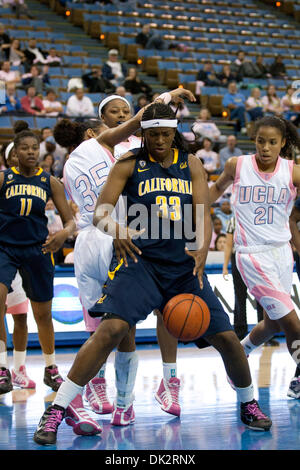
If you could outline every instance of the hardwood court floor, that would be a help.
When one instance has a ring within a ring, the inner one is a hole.
[[[0,450],[95,450],[257,450],[300,450],[300,400],[294,400],[287,397],[286,393],[295,369],[294,363],[288,353],[285,343],[281,338],[279,347],[260,347],[251,354],[249,360],[256,396],[259,400],[262,410],[270,416],[273,422],[270,432],[257,432],[246,429],[239,419],[239,409],[235,393],[227,383],[225,371],[221,358],[212,347],[201,350],[191,346],[180,347],[178,351],[178,376],[181,381],[180,401],[182,410],[180,419],[164,413],[154,398],[154,394],[161,380],[162,368],[160,353],[156,345],[137,346],[140,360],[136,383],[134,405],[136,416],[135,424],[125,428],[110,426],[110,415],[91,415],[103,425],[103,432],[100,436],[86,437],[76,436],[71,428],[63,422],[59,429],[56,446],[45,447],[35,444],[32,439],[37,423],[45,408],[56,394],[43,383],[43,360],[39,350],[29,351],[27,358],[27,370],[30,376],[37,384],[36,391],[15,389],[10,393],[0,396]],[[57,362],[62,375],[66,376],[74,358],[76,349],[57,349]],[[114,352],[107,362],[106,377],[108,384],[108,394],[112,401],[115,394],[113,365]]]

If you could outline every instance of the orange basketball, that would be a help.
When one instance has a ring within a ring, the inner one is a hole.
[[[184,341],[192,341],[203,335],[207,330],[210,323],[210,312],[206,303],[199,297],[193,294],[180,294],[170,299],[163,310],[163,321],[169,333],[178,339]]]

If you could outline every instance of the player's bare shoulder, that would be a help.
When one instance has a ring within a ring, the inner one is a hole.
[[[203,176],[206,180],[207,178],[207,174],[201,161],[193,154],[189,154],[188,157],[188,163],[190,171],[192,176],[196,175]]]
[[[224,172],[234,180],[236,172],[237,165],[238,159],[240,157],[230,157],[225,163],[224,168]]]
[[[115,163],[112,170],[113,172],[124,176],[131,177],[134,171],[135,166],[136,162],[135,154],[133,152],[129,151],[127,152],[121,156],[119,158]]]

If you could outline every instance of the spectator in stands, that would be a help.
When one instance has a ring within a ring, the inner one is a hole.
[[[225,233],[223,230],[222,223],[221,219],[214,215],[212,217],[212,224],[213,226],[211,242],[209,248],[209,250],[214,250],[215,248],[215,241],[218,235],[222,234],[220,233]]]
[[[0,80],[2,80],[7,83],[8,82],[15,83],[13,84],[18,84],[21,80],[20,76],[19,71],[13,70],[11,70],[10,62],[8,61],[4,61],[1,66],[0,75]]]
[[[15,85],[13,82],[10,82],[6,83],[6,89],[5,104],[0,104],[0,112],[3,113],[9,113],[13,114],[22,110],[21,104],[19,100],[16,96],[16,90]]]
[[[283,112],[283,109],[281,105],[280,99],[277,95],[275,86],[270,84],[267,88],[267,93],[266,95],[262,97],[262,102],[264,107],[264,111],[267,115],[271,115],[282,116]]]
[[[5,30],[4,24],[0,23],[0,60],[7,59],[7,58],[4,52],[6,48],[9,48],[11,40],[9,35]]]
[[[249,113],[251,120],[252,121],[256,121],[255,120],[263,117],[264,113],[263,109],[264,109],[261,97],[261,93],[259,88],[258,87],[254,87],[251,91],[251,96],[247,99],[245,104],[247,112]]]
[[[107,79],[103,77],[102,70],[102,66],[94,66],[90,72],[86,73],[82,76],[82,80],[85,86],[90,93],[105,93],[109,94],[115,92],[115,86]]]
[[[74,95],[70,96],[67,102],[66,111],[66,116],[79,117],[94,117],[95,113],[93,104],[90,98],[84,95],[84,91],[83,88],[77,88]]]
[[[53,171],[54,163],[54,159],[53,154],[49,153],[48,153],[46,154],[45,154],[41,163],[40,166],[46,171],[50,174],[54,176],[54,169]]]
[[[210,62],[205,62],[202,70],[199,70],[197,75],[196,80],[204,82],[205,85],[213,87],[214,86],[220,86],[220,81],[217,77],[216,73],[213,68],[213,64]]]
[[[292,121],[296,126],[299,126],[300,122],[300,106],[297,99],[293,96],[296,90],[291,84],[287,86],[286,93],[282,98],[281,101],[281,106],[283,110],[283,117],[288,120]]]
[[[45,214],[48,219],[48,222],[47,227],[50,235],[51,235],[61,230],[63,230],[63,224],[61,219],[59,215],[56,213],[55,206],[52,199],[48,199],[45,209]]]
[[[20,45],[20,41],[17,39],[13,39],[10,44],[3,45],[3,51],[6,58],[13,66],[18,66],[25,62],[26,58],[24,53],[21,49]]]
[[[215,251],[223,251],[225,250],[226,242],[226,234],[222,233],[216,237],[215,244]]]
[[[226,233],[227,226],[229,221],[232,217],[232,211],[231,207],[230,202],[228,199],[224,198],[220,200],[220,206],[214,209],[214,214],[221,220],[222,224],[222,232]]]
[[[196,121],[193,124],[191,129],[194,134],[197,141],[202,142],[204,137],[208,137],[212,140],[213,144],[225,142],[227,137],[222,135],[219,129],[216,125],[211,119],[211,115],[208,108],[202,108],[200,111]]]
[[[256,60],[254,64],[253,62],[254,78],[265,78],[270,77],[270,74],[268,68],[263,62],[263,55],[258,55],[257,57],[256,55]]]
[[[235,80],[235,76],[232,73],[229,64],[224,64],[222,68],[222,69],[221,73],[217,74],[217,77],[220,83],[220,86],[224,87],[228,87],[229,83]]]
[[[126,78],[125,79],[123,86],[124,86],[127,92],[129,92],[134,95],[142,93],[146,95],[148,100],[150,100],[152,95],[152,88],[146,83],[139,78],[137,70],[135,67],[130,67],[128,70],[128,74]]]
[[[31,114],[37,116],[44,116],[45,112],[42,101],[39,97],[36,96],[36,90],[34,86],[30,85],[29,85],[27,89],[27,93],[26,96],[22,97],[21,100],[21,104],[22,108],[26,113]]]
[[[239,50],[237,53],[237,57],[236,58],[230,65],[230,69],[232,74],[235,78],[236,81],[241,81],[242,79],[242,69],[241,69],[245,59],[245,55],[244,51]]]
[[[52,47],[51,49],[50,47],[49,53],[46,57],[46,63],[51,67],[57,67],[61,65],[62,63],[62,59],[57,54],[56,49]]]
[[[50,85],[50,78],[48,72],[49,69],[48,66],[44,66],[42,72],[40,70],[38,66],[36,65],[32,65],[29,73],[26,73],[22,75],[22,84],[25,88],[26,87],[30,85],[35,87],[37,95],[43,95],[47,88],[47,85]]]
[[[28,42],[28,46],[24,51],[24,53],[26,58],[26,62],[24,64],[26,67],[26,71],[28,71],[33,64],[42,65],[47,63],[46,58],[47,53],[37,46],[36,39],[34,38],[30,38]]]
[[[52,89],[48,89],[47,92],[46,99],[43,99],[43,104],[45,111],[45,115],[51,117],[55,117],[63,113],[63,107],[60,101],[57,100],[56,92]]]
[[[111,49],[108,53],[108,60],[104,64],[102,70],[102,74],[104,78],[110,81],[113,85],[117,86],[121,84],[124,80],[127,72],[125,64],[121,63],[118,59],[118,54],[119,54],[117,49]]]
[[[146,95],[142,95],[138,98],[137,103],[137,104],[134,109],[135,114],[143,107],[147,105],[149,103],[147,99]]]
[[[243,153],[241,149],[236,146],[237,142],[235,135],[229,135],[227,138],[227,146],[221,149],[219,154],[220,164],[220,170],[224,171],[224,168],[226,161],[230,158],[235,156],[236,157],[243,155]]]
[[[224,95],[222,104],[224,108],[228,108],[230,115],[230,120],[236,120],[235,126],[235,130],[237,133],[240,129],[242,134],[246,134],[246,129],[245,100],[245,96],[238,91],[236,82],[231,82],[228,87],[228,92]]]
[[[28,19],[34,19],[34,15],[33,17],[29,12],[28,6],[26,4],[24,0],[3,0],[3,4],[10,7],[15,14],[16,12],[16,18],[21,18],[19,17],[24,16]]]
[[[280,78],[285,79],[287,76],[286,70],[285,66],[283,62],[283,58],[281,55],[277,55],[274,60],[274,61],[270,66],[270,70],[269,70],[272,77],[276,78]]]
[[[153,49],[162,50],[166,48],[166,45],[163,39],[157,33],[153,33],[151,30],[151,26],[150,24],[146,24],[142,26],[142,31],[136,35],[136,43],[142,46],[143,48],[148,49]]]
[[[40,146],[40,150],[39,161],[43,160],[44,156],[50,153],[52,154],[55,149],[56,153],[59,153],[61,159],[63,159],[67,150],[62,147],[55,141],[55,148],[52,142],[51,141],[46,142],[47,137],[53,136],[53,130],[49,127],[45,127],[41,129]]]
[[[52,169],[55,177],[62,177],[64,162],[65,164],[65,156],[67,152],[67,151],[56,142],[54,136],[52,135],[47,137],[46,136],[45,143],[46,154],[50,154],[52,155],[54,159],[54,163],[52,165]]]
[[[204,137],[203,142],[203,147],[202,149],[197,151],[195,155],[196,157],[200,159],[204,162],[203,165],[206,171],[210,174],[215,173],[215,172],[219,167],[219,157],[218,153],[214,152],[212,149],[212,140],[208,137]]]

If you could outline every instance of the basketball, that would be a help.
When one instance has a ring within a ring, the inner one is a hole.
[[[163,321],[169,333],[178,339],[184,341],[192,341],[202,336],[207,331],[210,321],[210,312],[206,303],[199,297],[193,294],[180,294],[170,299],[163,310]]]

